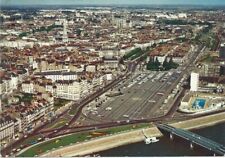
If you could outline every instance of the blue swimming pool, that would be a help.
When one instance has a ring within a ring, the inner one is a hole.
[[[197,109],[203,109],[205,105],[206,100],[204,99],[200,99],[198,98],[193,102],[192,107],[192,108]]]

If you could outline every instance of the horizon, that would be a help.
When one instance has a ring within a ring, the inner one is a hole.
[[[15,0],[0,0],[1,7],[2,6],[46,6],[64,6],[68,5],[77,6],[114,6],[119,5],[138,6],[142,5],[151,6],[164,6],[162,5],[171,6],[220,6],[225,6],[225,1],[221,0],[197,0],[199,1],[193,0],[186,1],[184,0],[154,0],[148,1],[150,0],[139,0],[138,2],[135,0],[86,0],[59,0],[42,0],[40,3],[40,0],[35,0],[29,1],[31,0],[21,0],[19,1]]]

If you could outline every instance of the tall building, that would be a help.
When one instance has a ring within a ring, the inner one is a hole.
[[[198,91],[199,83],[199,74],[194,72],[192,72],[191,75],[190,87],[191,87],[190,91],[194,91],[194,92]]]
[[[67,29],[68,25],[67,20],[64,20],[63,23],[63,42],[68,42],[68,38]]]
[[[225,59],[225,44],[221,44],[220,50],[219,53],[219,57]]]

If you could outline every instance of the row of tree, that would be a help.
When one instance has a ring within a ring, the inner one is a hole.
[[[124,60],[131,59],[132,60],[144,54],[144,52],[141,48],[137,48],[131,51],[125,55],[123,57]]]
[[[171,59],[173,58],[170,58],[168,62],[167,57],[164,61],[163,64],[160,63],[157,57],[155,60],[152,58],[150,58],[150,60],[147,64],[147,70],[158,71],[167,71],[171,69],[175,69],[180,65],[176,63]]]

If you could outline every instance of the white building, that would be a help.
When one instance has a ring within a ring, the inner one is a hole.
[[[13,119],[9,116],[8,115],[6,116],[1,116],[0,119],[0,141],[2,142],[3,140],[9,138],[7,139],[12,139],[14,136],[14,130],[15,132],[14,124],[15,124]]]
[[[33,94],[35,91],[34,84],[33,83],[29,81],[24,81],[26,82],[22,83],[22,90],[24,93],[28,93]]]
[[[194,72],[191,73],[190,88],[191,86],[190,91],[194,91],[194,92],[198,91],[199,83],[199,74]]]
[[[82,92],[82,90],[81,83],[77,81],[67,80],[68,81],[58,80],[55,85],[56,85],[56,89],[55,91],[56,97],[70,100],[79,100],[81,96]]]
[[[77,81],[73,80],[57,80],[55,84],[56,88],[55,91],[55,95],[56,97],[65,99],[70,100],[78,100],[82,97],[87,95],[91,92],[93,88],[93,84],[90,83],[86,80]]]
[[[35,103],[28,108],[21,107],[21,109],[20,113],[19,118],[21,121],[21,126],[24,132],[28,132],[36,127],[36,125],[41,123],[41,120],[42,118],[46,120],[46,119],[50,119],[53,115],[53,111],[54,107],[52,102],[48,102],[45,100],[41,100],[43,101],[33,102]]]
[[[87,65],[86,67],[86,71],[89,72],[96,72],[96,65]]]
[[[60,80],[76,80],[78,75],[77,72],[70,72],[54,71],[47,71],[45,72],[41,72],[35,73],[35,76],[40,77],[45,76],[45,78],[50,79],[54,82]]]
[[[63,25],[63,42],[68,42],[68,38],[67,29],[67,24],[68,26],[67,21],[68,20],[64,20]]]
[[[13,89],[17,89],[19,79],[17,75],[12,75],[11,78],[10,83],[10,87]]]

